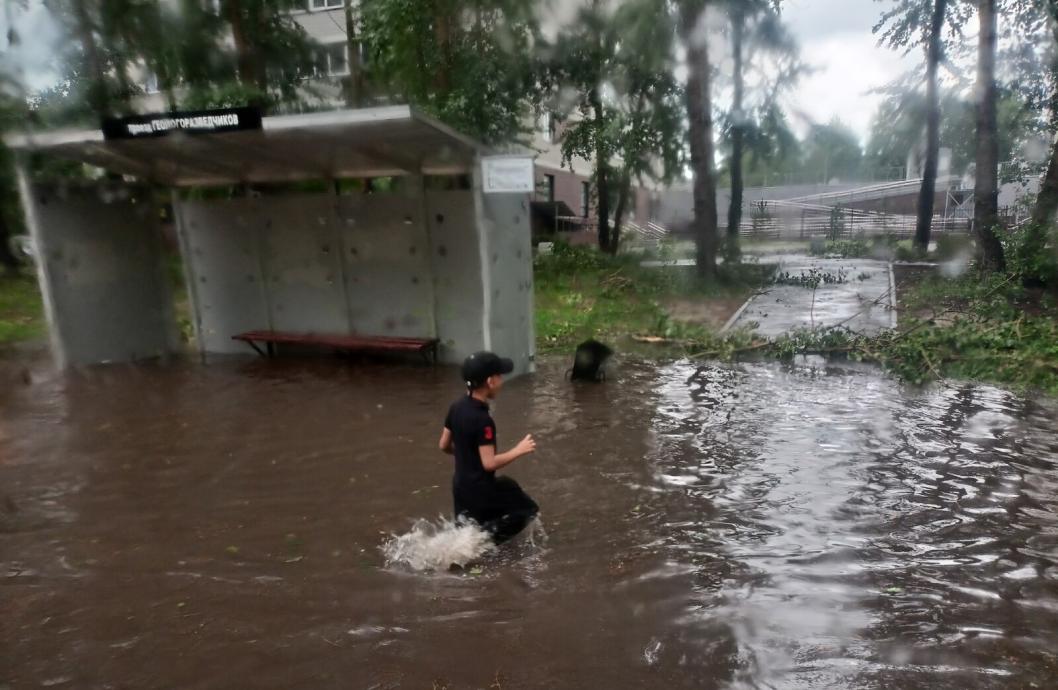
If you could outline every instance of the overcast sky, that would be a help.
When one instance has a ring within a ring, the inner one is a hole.
[[[800,130],[804,123],[798,121],[798,114],[817,122],[827,122],[835,116],[851,127],[865,140],[868,132],[871,118],[882,97],[870,91],[887,84],[916,65],[923,57],[916,52],[904,58],[899,52],[880,47],[871,30],[883,10],[892,3],[873,0],[785,0],[782,16],[800,42],[803,61],[816,70],[803,78],[788,99],[793,122]]]
[[[871,29],[883,9],[891,3],[874,0],[785,0],[783,16],[802,46],[802,60],[816,70],[803,78],[787,97],[792,124],[802,133],[808,121],[825,122],[836,116],[850,126],[865,140],[871,117],[881,98],[871,90],[885,85],[922,59],[917,53],[905,58],[898,53],[878,46]],[[31,11],[20,15],[17,24],[23,43],[13,54],[8,50],[7,58],[15,57],[29,89],[39,89],[52,83],[56,77],[50,58],[59,35],[37,0],[31,4]]]

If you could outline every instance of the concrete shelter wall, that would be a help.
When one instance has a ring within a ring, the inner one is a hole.
[[[279,331],[317,333],[340,333],[357,332],[356,324],[350,322],[347,297],[343,280],[344,262],[340,252],[341,240],[335,213],[335,197],[325,194],[300,194],[256,198],[262,217],[258,227],[262,237],[260,247],[267,288],[267,301],[272,328]]]
[[[434,282],[437,336],[442,342],[441,354],[442,360],[451,363],[461,363],[466,356],[486,347],[483,315],[484,301],[481,265],[481,252],[478,240],[474,199],[474,192],[467,190],[437,191],[426,191],[427,224],[430,246],[430,257]]]
[[[267,222],[266,214],[258,199],[240,198],[231,200],[183,201],[176,203],[177,226],[188,279],[197,339],[200,350],[211,353],[246,353],[248,348],[244,343],[231,340],[232,335],[249,330],[273,328],[268,304],[261,248],[262,236],[261,229]]]
[[[481,220],[485,241],[485,281],[489,294],[489,310],[488,323],[490,348],[496,353],[514,360],[516,375],[534,371],[535,345],[533,314],[533,283],[532,256],[528,194],[481,194]]]
[[[247,352],[247,345],[230,339],[233,334],[258,329],[314,333],[441,338],[450,346],[481,337],[480,291],[461,274],[467,268],[458,261],[463,234],[473,239],[473,224],[460,230],[460,213],[472,219],[471,198],[436,198],[437,211],[456,231],[445,226],[441,234],[453,260],[436,261],[426,222],[425,200],[421,185],[410,183],[402,193],[361,195],[305,194],[179,203],[179,227],[190,276],[203,351],[216,353]],[[452,320],[440,328],[435,321],[435,292],[440,284],[441,301]],[[434,271],[451,272],[436,279]]]
[[[45,264],[39,274],[47,283],[48,314],[51,319],[52,340],[60,366],[136,360],[166,355],[177,350],[177,335],[170,290],[165,277],[160,236],[153,204],[142,201],[105,199],[114,192],[95,190],[67,190],[62,193],[35,185],[26,203],[32,204],[33,231],[39,261]]]
[[[404,195],[376,194],[338,197],[337,220],[346,270],[346,285],[351,323],[357,333],[413,337],[437,337],[434,319],[434,293],[429,238],[424,218],[425,212],[421,186],[408,185],[415,188]]]

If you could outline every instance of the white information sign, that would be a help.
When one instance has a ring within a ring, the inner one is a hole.
[[[494,156],[482,158],[483,193],[531,193],[535,190],[533,158],[525,156]]]

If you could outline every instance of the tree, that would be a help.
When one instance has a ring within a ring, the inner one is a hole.
[[[778,103],[773,102],[766,107],[761,108],[755,118],[754,126],[746,128],[742,161],[742,178],[745,186],[768,186],[796,179],[803,174],[801,163],[803,157],[802,144],[791,128],[784,112]],[[722,164],[720,175],[730,175],[729,168],[732,157],[728,157]]]
[[[713,123],[710,67],[706,26],[707,0],[681,0],[678,5],[680,34],[686,50],[687,68],[687,80],[685,88],[691,170],[694,176],[692,190],[696,247],[696,263],[698,275],[705,280],[716,280],[717,218],[716,188],[714,167]]]
[[[679,173],[683,159],[683,125],[682,92],[673,75],[671,60],[675,27],[669,22],[662,0],[633,0],[624,4],[618,11],[616,22],[624,35],[617,56],[619,71],[614,80],[618,94],[615,150],[620,163],[617,181],[617,202],[614,213],[614,228],[611,242],[613,254],[618,250],[624,214],[632,192],[631,185],[633,179],[643,185],[645,178],[667,182]]]
[[[879,106],[873,118],[865,156],[865,165],[870,169],[902,169],[906,162],[908,152],[919,147],[926,124],[926,101],[924,93],[913,85],[898,83],[887,88],[887,97]],[[975,128],[976,105],[969,95],[956,88],[941,89],[940,145],[951,150],[951,169],[954,174],[962,174],[975,162],[975,139],[966,135]],[[999,160],[1011,160],[1036,135],[1032,107],[1019,87],[1006,86],[998,89],[997,116],[998,117]]]
[[[0,140],[0,268],[7,272],[12,272],[18,269],[20,263],[10,247],[10,239],[21,226],[20,209],[14,176],[13,155]],[[8,131],[26,116],[24,103],[10,96],[11,91],[18,93],[17,89],[8,89],[12,84],[10,76],[0,71],[0,134]]]
[[[731,152],[727,162],[727,171],[730,177],[731,193],[727,226],[727,255],[729,259],[737,257],[739,230],[742,216],[744,179],[743,166],[747,145],[759,157],[770,157],[769,145],[776,143],[767,140],[774,135],[783,136],[778,130],[766,131],[766,127],[785,123],[777,103],[780,90],[790,88],[798,79],[803,68],[798,59],[798,46],[781,22],[779,0],[727,0],[730,25],[732,64],[732,107],[725,121],[724,132],[730,143]],[[757,78],[755,103],[746,96],[746,79],[755,70]]]
[[[1043,125],[1041,133],[1049,139],[1050,144],[1039,192],[1026,228],[1024,254],[1030,256],[1041,256],[1053,231],[1054,214],[1058,209],[1058,3],[1044,0],[1019,0],[1013,3],[1013,22],[1015,35],[1020,41],[1016,42],[1011,54],[1018,76],[1016,87],[1026,94],[1029,110],[1039,113]]]
[[[827,124],[815,124],[810,127],[804,142],[804,156],[802,167],[806,175],[816,182],[826,184],[835,179],[843,180],[856,179],[862,170],[863,154],[857,135],[846,125],[836,118]]]
[[[535,57],[536,24],[532,6],[519,0],[473,0],[467,3],[456,0],[361,0],[362,39],[371,52],[372,74],[395,97],[416,105],[455,128],[488,143],[506,143],[525,132],[527,118],[538,100],[537,61]]]
[[[234,46],[237,78],[249,103],[266,109],[281,103],[297,103],[300,96],[299,89],[301,78],[305,76],[306,67],[313,58],[313,51],[302,28],[290,15],[290,11],[304,8],[303,0],[221,0],[221,15],[229,26]]]
[[[940,139],[940,102],[937,71],[943,56],[942,34],[947,7],[947,0],[935,0],[930,25],[927,54],[926,95],[927,105],[927,144],[917,208],[916,229],[913,243],[923,252],[927,251],[930,241],[932,220],[934,208],[939,159]]]
[[[974,224],[977,238],[980,267],[986,271],[1005,271],[1003,248],[996,234],[998,223],[998,163],[997,92],[995,72],[996,50],[996,0],[978,0],[978,16],[980,27],[978,39],[976,145]]]
[[[669,179],[678,173],[682,154],[682,124],[681,91],[674,77],[671,63],[674,27],[666,19],[663,0],[628,0],[611,13],[596,3],[584,9],[574,29],[558,37],[549,71],[552,87],[560,92],[571,88],[581,96],[572,105],[579,117],[567,118],[568,124],[562,135],[562,151],[565,164],[575,157],[593,158],[599,249],[614,254],[619,248],[622,223],[632,191],[632,180]],[[551,101],[560,101],[560,94],[554,93]]]
[[[359,38],[354,0],[344,0],[344,15],[349,73],[343,83],[343,95],[346,106],[354,108],[363,106],[366,102],[365,85],[362,60],[363,47]]]
[[[751,12],[760,5],[748,5],[737,1],[730,12],[734,89],[732,106],[730,131],[731,149],[730,171],[731,191],[727,229],[729,246],[733,248],[737,246],[740,229],[743,199],[743,142],[745,126],[744,101],[744,69],[743,46],[747,20],[747,9]]]
[[[942,102],[938,71],[945,58],[945,30],[957,35],[968,18],[970,8],[966,3],[950,0],[898,0],[896,6],[886,11],[874,28],[875,33],[881,32],[881,42],[895,48],[904,48],[905,54],[916,47],[924,47],[926,60],[925,83],[925,98],[922,104],[926,134],[925,154],[917,208],[916,229],[914,243],[924,251],[930,240],[940,150]]]
[[[612,104],[604,99],[602,90],[611,73],[617,70],[617,48],[619,32],[608,7],[600,0],[593,0],[580,10],[571,28],[559,36],[554,47],[555,57],[547,67],[552,88],[572,89],[578,96],[572,106],[577,113],[577,119],[570,119],[570,112],[561,113],[569,123],[562,137],[563,164],[567,164],[575,155],[594,160],[593,177],[596,205],[598,244],[602,252],[613,253],[617,250],[611,239],[610,213],[611,193],[611,163],[616,147],[614,124],[616,112]]]

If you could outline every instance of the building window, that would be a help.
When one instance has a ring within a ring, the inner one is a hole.
[[[588,218],[589,213],[590,191],[590,183],[584,180],[581,184],[581,192],[580,207],[582,217]]]
[[[318,46],[314,49],[312,63],[308,72],[308,76],[316,77],[343,76],[349,74],[349,68],[347,56],[347,45],[345,41]]]
[[[321,10],[341,8],[344,7],[344,0],[310,0],[309,9],[312,10]]]
[[[160,90],[159,81],[157,74],[149,70],[143,83],[144,92],[149,95],[157,94]]]
[[[552,174],[545,174],[545,187],[546,200],[549,202],[555,202],[555,176]]]
[[[556,119],[554,113],[548,111],[540,114],[537,119],[537,131],[550,143],[555,143],[556,127]]]

